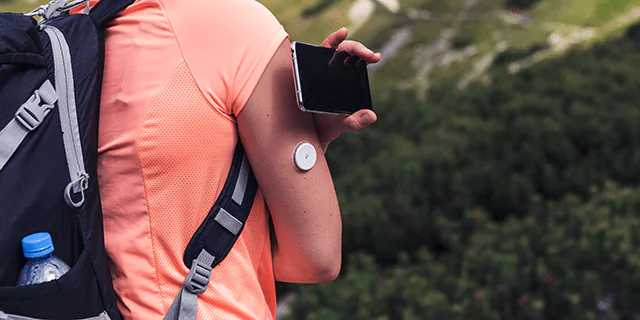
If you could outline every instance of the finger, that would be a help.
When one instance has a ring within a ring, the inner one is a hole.
[[[366,62],[367,64],[371,64],[379,62],[381,59],[381,54],[379,53],[375,53],[373,58]]]
[[[348,36],[348,29],[344,27],[343,27],[331,34],[323,41],[322,46],[324,47],[336,49],[343,41],[345,41]]]
[[[362,109],[344,119],[345,129],[344,131],[351,131],[360,130],[374,123],[377,119],[377,115],[372,110],[366,109]]]
[[[344,59],[345,54],[341,54],[341,52],[340,51],[336,51],[329,62],[329,66],[332,68],[340,67],[340,65],[343,61],[344,63],[345,57]]]
[[[357,56],[371,62],[372,59],[376,59],[377,55],[371,50],[361,43],[354,41],[347,40],[338,45],[338,50],[344,51],[351,55]]]
[[[358,57],[354,56],[348,56],[344,61],[344,65],[347,66],[351,66],[355,65],[358,60],[361,60]]]
[[[361,68],[361,67],[365,67],[368,63],[366,60],[362,59],[358,59],[356,63],[356,67]]]

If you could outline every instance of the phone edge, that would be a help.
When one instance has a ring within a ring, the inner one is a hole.
[[[291,45],[292,58],[293,62],[294,77],[294,81],[298,106],[302,111],[308,111],[304,107],[304,103],[302,94],[302,90],[300,80],[299,70],[297,58],[296,48],[296,44],[300,42],[294,40]]]

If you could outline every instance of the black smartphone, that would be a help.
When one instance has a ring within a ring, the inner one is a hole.
[[[304,111],[328,114],[351,114],[362,109],[373,109],[366,64],[351,63],[346,59],[351,56],[343,51],[318,46],[301,42],[293,41],[292,46],[292,53],[297,100],[300,109]]]

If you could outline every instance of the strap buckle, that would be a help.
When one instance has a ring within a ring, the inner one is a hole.
[[[188,274],[185,279],[184,288],[191,293],[195,294],[199,294],[203,293],[206,289],[208,285],[210,278],[212,267],[203,262],[194,259],[192,266]]]
[[[50,111],[55,107],[51,104],[44,103],[40,97],[40,93],[36,90],[30,98],[23,104],[20,107],[15,114],[16,120],[22,124],[26,128],[30,131],[34,130],[39,126]]]
[[[89,174],[85,172],[81,172],[83,173],[79,173],[79,178],[75,180],[70,182],[66,187],[64,193],[64,198],[66,203],[72,207],[77,208],[81,207],[85,201],[85,197],[84,190],[88,189],[88,184]],[[81,198],[79,201],[75,202],[72,197],[72,191],[78,193],[76,192],[81,192]]]

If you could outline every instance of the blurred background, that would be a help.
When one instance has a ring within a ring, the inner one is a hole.
[[[380,121],[364,131],[346,134],[332,144],[327,153],[338,193],[344,220],[344,255],[342,273],[334,283],[318,285],[278,284],[280,319],[326,319],[389,320],[394,319],[561,320],[640,320],[640,69],[640,0],[261,0],[283,24],[293,40],[319,44],[327,35],[343,26],[349,27],[351,39],[360,40],[384,56],[381,63],[369,67],[374,106]],[[37,3],[23,0],[0,0],[0,10],[30,11]]]

